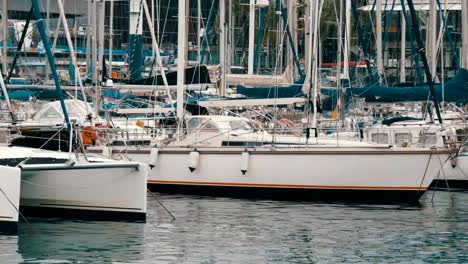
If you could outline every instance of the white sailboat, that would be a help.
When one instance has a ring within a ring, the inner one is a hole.
[[[0,166],[13,166],[21,169],[21,178],[24,183],[21,188],[20,203],[20,208],[26,215],[103,220],[119,220],[144,221],[146,217],[146,186],[148,166],[137,162],[123,162],[106,159],[93,158],[86,155],[82,142],[81,133],[73,133],[81,127],[75,122],[71,122],[67,110],[58,78],[54,61],[41,14],[39,1],[31,0],[39,31],[42,38],[60,102],[69,138],[69,148],[67,152],[47,151],[40,149],[16,147],[0,147]]]
[[[0,147],[0,165],[5,166],[11,166],[21,168],[21,181],[22,179],[20,202],[20,209],[25,215],[32,216],[61,217],[77,219],[112,220],[144,221],[146,214],[146,183],[148,166],[137,162],[123,162],[89,157],[86,161],[82,156],[78,159],[71,157],[68,153],[18,147]]]
[[[390,147],[374,146],[337,147],[336,144],[323,144],[313,139],[315,143],[296,147],[279,147],[274,145],[267,147],[237,147],[219,146],[215,147],[203,146],[194,147],[180,146],[167,146],[156,148],[142,148],[128,151],[130,158],[154,166],[149,175],[148,186],[150,190],[164,192],[193,193],[205,195],[236,196],[243,197],[338,201],[358,201],[384,203],[417,202],[421,196],[441,170],[440,160],[445,161],[450,153],[450,150],[420,149],[403,149]],[[177,115],[180,122],[183,117],[183,67],[179,67],[178,75],[180,89],[177,94]],[[179,8],[179,36],[185,35],[185,8]],[[185,40],[181,37],[178,44],[179,63],[183,64]],[[185,0],[179,0],[179,6],[185,6]]]
[[[0,235],[4,234],[7,235],[15,235],[17,232],[17,227],[19,212],[18,214],[20,191],[20,182],[21,172],[19,168],[10,167],[4,166],[0,166]]]

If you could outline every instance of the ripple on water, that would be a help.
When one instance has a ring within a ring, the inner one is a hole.
[[[32,219],[32,225],[20,223],[18,236],[0,236],[0,258],[2,263],[87,263],[91,262],[114,263],[315,263],[360,263],[364,262],[379,263],[459,263],[468,262],[468,192],[452,193],[453,202],[447,192],[427,193],[423,198],[420,206],[409,206],[405,205],[387,206],[348,204],[336,204],[235,199],[172,195],[161,195],[160,199],[177,219],[173,221],[152,196],[149,196],[147,223],[100,222],[73,221],[57,219]]]

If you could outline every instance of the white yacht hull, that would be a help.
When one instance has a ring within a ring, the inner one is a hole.
[[[20,193],[21,172],[19,168],[3,166],[0,166],[0,234],[4,234],[13,235],[17,233],[18,213]]]
[[[34,216],[59,217],[78,219],[144,221],[146,217],[146,186],[148,165],[130,162],[107,162],[105,163],[80,163],[70,166],[65,164],[27,165],[21,165],[23,182],[21,189],[20,209],[25,215]]]
[[[407,202],[417,202],[440,171],[439,159],[444,160],[449,156],[448,151],[440,151],[425,149],[353,148],[314,147],[305,149],[279,148],[275,150],[267,149],[250,149],[245,176],[240,170],[246,163],[241,156],[244,149],[224,148],[198,148],[199,158],[197,167],[192,173],[188,167],[191,149],[185,148],[165,148],[159,150],[156,165],[149,173],[148,188],[153,191],[168,192],[275,199],[323,200],[332,201],[392,203]],[[129,157],[135,161],[149,163],[150,159],[149,150],[129,151]]]
[[[452,161],[451,160],[445,163],[443,171],[436,177],[430,187],[436,189],[459,190],[468,190],[468,154],[461,154]]]

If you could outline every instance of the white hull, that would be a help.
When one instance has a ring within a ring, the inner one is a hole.
[[[145,220],[146,212],[146,196],[147,166],[139,163],[115,163],[77,164],[72,167],[63,164],[49,165],[21,165],[23,183],[21,187],[21,209],[25,214],[51,217],[56,216],[71,218],[81,218],[101,220]]]
[[[17,232],[18,213],[20,194],[20,190],[21,172],[19,168],[12,167],[0,166],[0,234],[16,234]]]
[[[336,148],[318,147],[305,149],[249,150],[248,169],[244,176],[241,170],[243,149],[223,148],[199,149],[199,162],[195,172],[188,169],[190,149],[178,148],[159,150],[156,166],[149,172],[149,190],[176,192],[190,192],[209,195],[227,195],[232,192],[236,196],[244,196],[287,199],[360,201],[373,202],[413,202],[417,201],[440,171],[439,158],[444,161],[448,156],[448,152],[444,152],[425,149],[352,148]],[[139,162],[150,163],[149,149],[129,152],[129,157]]]
[[[146,205],[148,166],[137,162],[123,162],[106,159],[90,158],[88,163],[82,156],[77,161],[73,154],[74,161],[70,161],[70,155],[66,153],[27,148],[13,147],[0,147],[0,165],[18,166],[21,170],[21,180],[20,211],[29,216],[62,217],[67,218],[101,220],[116,220],[143,221],[146,217]]]
[[[447,162],[444,166],[443,170],[434,180],[434,181],[430,187],[438,189],[440,188],[447,189],[451,189],[468,190],[468,154],[461,154],[452,161]],[[442,164],[444,161],[442,159]]]

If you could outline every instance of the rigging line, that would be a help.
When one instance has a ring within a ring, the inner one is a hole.
[[[444,177],[445,182],[449,193],[450,198],[452,201],[452,203],[454,199],[452,195],[450,187],[445,176],[445,174],[443,170],[443,165],[441,159],[440,161],[440,156],[438,156],[439,160],[439,162],[441,166],[438,171],[438,176],[440,176],[440,171],[442,170]],[[437,190],[437,189],[435,186],[435,191],[434,191],[432,196],[431,198],[431,202],[432,204]],[[449,156],[444,163],[445,164],[450,158],[450,156]],[[439,180],[439,177],[438,178]]]
[[[454,57],[457,68],[457,69],[461,69],[460,60],[457,53],[454,42],[451,36],[451,32],[450,29],[447,24],[446,16],[444,15],[444,11],[441,6],[440,0],[437,0],[437,5],[438,3],[439,10],[442,20],[443,25],[445,29],[445,32],[449,41],[449,42],[451,49],[453,58]],[[461,1],[465,1],[467,0],[463,0]],[[468,15],[468,14],[464,14],[464,15]]]
[[[150,193],[150,194],[158,203],[172,218],[174,220],[170,221],[172,222],[176,220],[176,218],[164,205],[158,198],[155,194],[154,194],[148,189],[147,188],[147,192]]]
[[[55,134],[39,147],[38,149],[41,149],[58,134],[66,127],[64,126],[62,126]],[[17,167],[21,164],[26,162],[30,159],[32,158],[35,153],[32,153],[31,155],[22,161],[18,164],[15,166]]]
[[[0,186],[0,191],[4,196],[7,200],[12,206],[15,210],[23,219],[30,227],[30,223],[27,219],[20,211],[10,199],[8,196]]]

